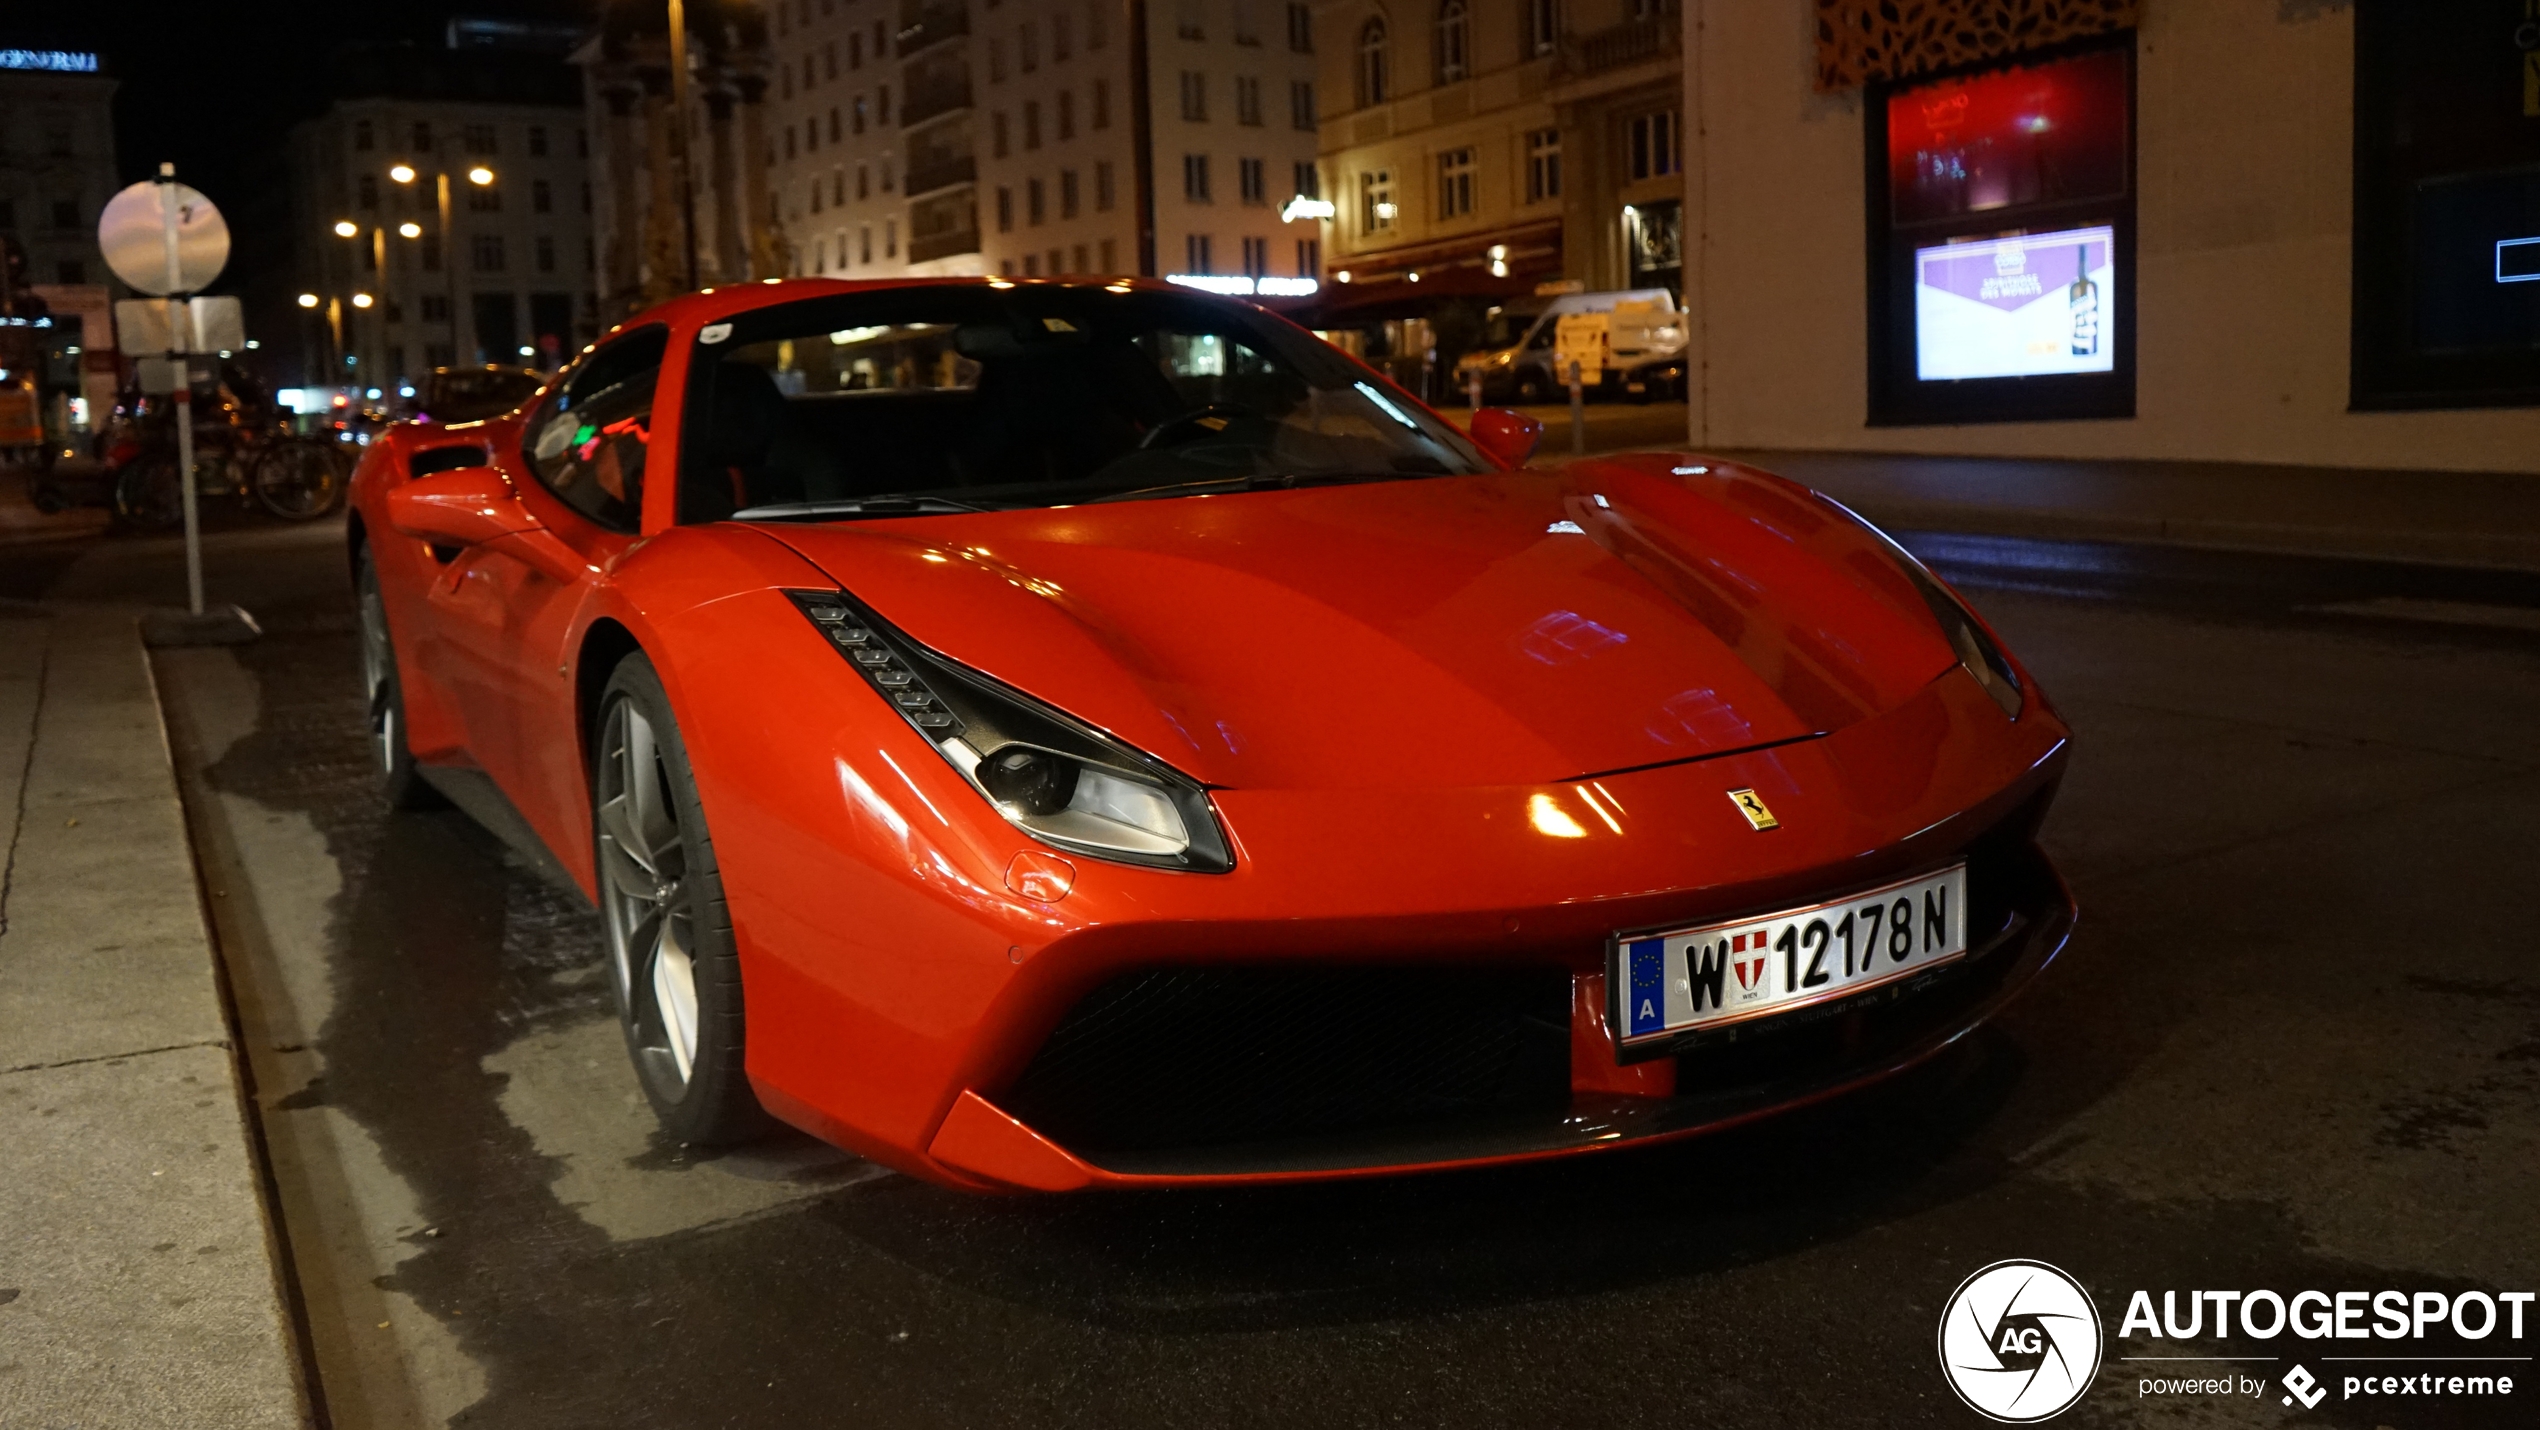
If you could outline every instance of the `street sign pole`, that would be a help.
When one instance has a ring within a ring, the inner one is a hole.
[[[180,316],[169,325],[178,375],[172,395],[177,433],[178,477],[183,503],[189,613],[198,618],[204,614],[204,603],[198,496],[194,474],[194,440],[189,349],[190,305],[182,291],[184,281],[179,242],[179,205],[174,194],[174,164],[162,163],[158,182],[168,187],[162,205],[165,259],[172,313]]]

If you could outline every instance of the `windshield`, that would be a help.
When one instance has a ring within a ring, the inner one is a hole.
[[[1312,336],[1241,304],[1204,296],[1073,285],[983,286],[907,288],[814,299],[748,313],[701,330],[687,398],[678,501],[680,520],[795,519],[1047,506],[1274,486],[1476,473],[1494,470],[1465,437]]]
[[[1535,312],[1495,309],[1487,316],[1482,336],[1475,346],[1485,349],[1502,349],[1515,346],[1523,339],[1540,314]]]

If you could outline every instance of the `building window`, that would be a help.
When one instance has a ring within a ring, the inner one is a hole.
[[[1393,227],[1397,212],[1394,200],[1392,177],[1389,169],[1366,170],[1360,174],[1359,195],[1359,228],[1364,233],[1386,232]]]
[[[1185,70],[1180,73],[1180,93],[1181,117],[1188,122],[1203,122],[1207,121],[1206,78],[1205,73]]]
[[[527,153],[533,157],[546,157],[548,153],[548,130],[543,126],[530,126],[527,131]]]
[[[854,134],[861,135],[865,132],[868,116],[867,99],[859,93],[852,99],[850,107],[850,127]]]
[[[478,186],[471,184],[468,190],[467,207],[471,212],[488,213],[499,212],[501,208],[501,196],[499,187],[495,185]]]
[[[1022,108],[1023,148],[1027,150],[1037,150],[1041,142],[1040,105],[1037,100],[1025,101]]]
[[[1001,111],[993,112],[990,120],[992,157],[1003,158],[1009,155],[1009,131],[1007,115]]]
[[[1320,276],[1319,239],[1297,239],[1295,243],[1296,276],[1310,278]]]
[[[1107,212],[1113,209],[1115,202],[1114,170],[1111,161],[1101,161],[1095,165],[1095,207],[1098,212]]]
[[[1945,79],[1872,87],[1866,96],[1869,421],[1875,425],[2133,416],[2134,412],[2132,36],[2124,35],[2058,59],[2010,63]],[[1682,200],[1671,198],[1624,206],[1625,287],[1645,276],[1672,287],[1682,273]],[[2358,56],[2372,53],[2368,28],[2357,24]],[[2359,103],[2356,131],[2370,133],[2374,125]],[[2482,265],[2481,289],[2497,291]]]
[[[897,225],[895,218],[886,219],[885,228],[885,258],[897,257],[898,248]]]
[[[893,191],[895,182],[893,161],[887,156],[881,161],[879,186],[882,192],[889,193]]]
[[[374,148],[374,127],[372,121],[364,119],[355,122],[353,136],[353,147],[356,151],[367,152]]]
[[[498,152],[496,129],[492,124],[470,124],[463,127],[463,146],[468,155],[491,156]]]
[[[836,80],[838,73],[838,62],[835,42],[824,43],[822,56],[823,78],[829,80]]]
[[[450,320],[451,308],[447,295],[429,294],[422,297],[420,306],[421,320],[428,323],[446,323]]]
[[[848,50],[848,67],[851,71],[860,69],[863,62],[863,33],[859,30],[850,34]]]
[[[1116,239],[1105,238],[1100,241],[1100,260],[1099,271],[1107,274],[1117,272],[1116,253]]]
[[[1314,161],[1296,161],[1293,166],[1293,193],[1297,196],[1308,198],[1319,198],[1319,172]]]
[[[1026,222],[1032,226],[1039,226],[1045,221],[1046,213],[1044,184],[1042,179],[1035,177],[1028,180],[1026,186]]]
[[[497,234],[477,234],[472,239],[472,265],[475,271],[483,273],[499,273],[505,271],[506,261],[504,237]]]
[[[413,124],[411,132],[411,149],[418,154],[428,154],[434,149],[434,135],[433,128],[429,121],[418,121]]]
[[[1056,136],[1058,140],[1065,141],[1073,137],[1075,127],[1073,97],[1073,91],[1062,90],[1056,99]]]
[[[366,210],[376,208],[378,201],[378,190],[376,176],[364,174],[358,178],[356,202],[359,207]]]
[[[1469,66],[1470,26],[1465,0],[1442,0],[1437,13],[1435,41],[1435,63],[1437,82],[1442,85],[1459,82],[1467,76]]]
[[[1177,0],[1177,34],[1180,39],[1193,41],[1204,40],[1205,35],[1201,17],[1201,0]]]
[[[1527,132],[1525,138],[1527,158],[1526,199],[1530,204],[1559,197],[1562,191],[1561,138],[1559,129],[1546,128]]]
[[[1250,205],[1258,205],[1266,200],[1265,162],[1258,158],[1240,158],[1239,163],[1239,187],[1241,202]]]
[[[423,272],[436,273],[442,270],[442,254],[440,234],[428,232],[420,239],[419,265]],[[427,299],[426,310],[428,317],[432,300]]]
[[[1247,276],[1258,278],[1268,275],[1269,270],[1269,241],[1265,238],[1247,237],[1242,239],[1243,269]]]
[[[1072,50],[1072,15],[1062,12],[1051,16],[1051,53],[1053,62],[1063,62],[1070,57]]]
[[[1257,11],[1258,0],[1234,0],[1232,19],[1233,42],[1239,46],[1258,47],[1261,43]]]
[[[1210,235],[1192,234],[1186,236],[1186,272],[1198,275],[1206,275],[1212,273],[1212,241]]]
[[[1036,72],[1039,62],[1038,34],[1036,25],[1028,20],[1020,25],[1018,37],[1018,67],[1022,73]]]
[[[1040,255],[1036,252],[1026,255],[1023,261],[1023,276],[1032,277],[1040,276]]]
[[[1202,154],[1185,154],[1183,161],[1186,200],[1196,203],[1211,202],[1209,156]]]
[[[532,197],[533,213],[546,214],[552,212],[552,194],[551,185],[548,180],[542,178],[533,180],[532,187]]]
[[[1475,152],[1470,146],[1440,152],[1438,159],[1438,215],[1442,220],[1470,216],[1474,210],[1474,186]]]
[[[841,113],[839,107],[832,105],[828,111],[828,139],[833,145],[840,142],[842,136]]]
[[[1312,52],[1312,13],[1309,5],[1292,0],[1286,5],[1288,47],[1292,53],[1308,54]]]
[[[1111,0],[1087,0],[1085,38],[1087,50],[1102,50],[1107,42],[1107,24],[1108,10]]]
[[[1291,114],[1292,129],[1313,133],[1318,126],[1313,84],[1309,81],[1290,82]]]
[[[1681,173],[1681,156],[1678,138],[1680,122],[1678,111],[1669,110],[1638,116],[1630,121],[1627,140],[1627,168],[1631,179],[1639,180]]]
[[[1361,108],[1383,103],[1388,98],[1389,64],[1386,28],[1382,18],[1370,18],[1360,32],[1356,71],[1358,104]]]
[[[1071,169],[1061,170],[1059,178],[1060,206],[1060,218],[1071,219],[1078,217],[1080,210],[1080,189],[1078,171]]]
[[[1093,84],[1091,126],[1095,130],[1108,129],[1110,113],[1108,81],[1103,79],[1096,79]]]
[[[886,83],[878,88],[877,103],[877,121],[887,126],[891,121],[891,89]]]
[[[1259,78],[1251,76],[1241,76],[1236,79],[1237,121],[1240,125],[1259,126],[1263,123]]]
[[[995,193],[995,215],[998,232],[1011,232],[1014,225],[1014,210],[1012,189],[1007,186],[999,186]]]
[[[1525,56],[1538,57],[1551,55],[1557,49],[1560,31],[1558,0],[1524,0],[1524,29],[1522,38]]]
[[[556,253],[553,237],[546,235],[539,235],[535,240],[534,250],[536,267],[539,272],[548,273],[554,272],[556,267]]]
[[[859,163],[856,172],[856,185],[857,197],[859,201],[869,198],[870,188],[869,180],[870,176],[869,166]],[[1002,154],[1004,150],[1000,148],[997,153]]]

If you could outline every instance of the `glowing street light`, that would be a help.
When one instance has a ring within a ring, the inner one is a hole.
[[[395,182],[402,185],[412,183],[417,176],[416,171],[411,166],[402,163],[392,166],[387,175]]]
[[[297,296],[298,306],[307,309],[314,309],[319,305],[320,299],[315,293],[303,292]]]
[[[410,239],[418,239],[422,233],[422,228],[417,222],[408,221],[400,224],[398,231],[401,236]]]
[[[345,238],[353,238],[360,232],[357,224],[350,220],[339,220],[333,226],[333,231],[337,236]]]
[[[351,301],[354,307],[361,309],[369,309],[373,304],[373,296],[365,292],[358,292],[352,295]]]
[[[490,168],[481,165],[470,168],[466,173],[470,182],[481,187],[491,185],[495,180],[494,172]]]

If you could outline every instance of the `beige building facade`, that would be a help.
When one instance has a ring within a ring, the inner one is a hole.
[[[2432,160],[2379,197],[2358,162],[2359,141],[2404,143],[2410,131],[2363,116],[2378,101],[2357,76],[2393,43],[2434,42],[2441,18],[2463,7],[2230,0],[2143,4],[2132,30],[2107,37],[2131,58],[2131,156],[2119,238],[2132,240],[2128,293],[2096,295],[2131,326],[2129,410],[2054,420],[2020,420],[2008,405],[1978,421],[1881,420],[1875,395],[1877,294],[1864,239],[1875,220],[1864,167],[1886,90],[1822,82],[1816,7],[1801,0],[1685,0],[1688,238],[1686,292],[1693,346],[1691,440],[1703,446],[2049,457],[2194,460],[2540,472],[2540,415],[2525,377],[2521,393],[2374,393],[2363,296],[2382,286],[2428,291],[2429,276],[2373,249],[2372,223],[2421,227],[2442,215],[2405,206],[2488,184],[2522,185],[2540,122],[2511,26],[2468,29],[2458,49],[2410,53],[2397,73],[2441,76],[2457,54],[2461,81],[2428,80],[2417,111],[2507,146]],[[2465,249],[2469,317],[2497,320],[2540,289],[2505,267],[2524,251],[2517,232],[2498,250]],[[2520,319],[2502,346],[2531,352],[2528,319]],[[2096,221],[2092,213],[2028,228]]]

